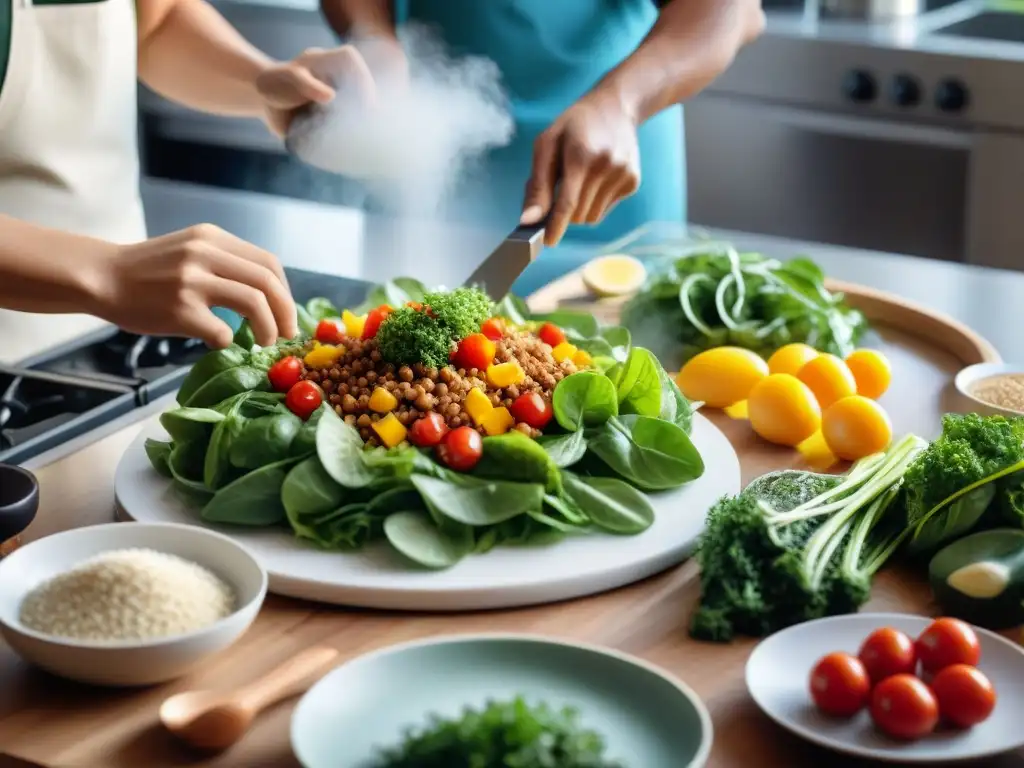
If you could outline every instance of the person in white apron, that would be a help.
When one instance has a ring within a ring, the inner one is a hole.
[[[352,73],[351,82],[372,98],[372,80],[359,54],[351,47],[308,51],[292,62],[275,63],[253,48],[204,0],[195,0],[0,0],[0,307],[26,313],[88,313],[137,333],[194,336],[220,348],[231,342],[231,329],[211,312],[213,305],[233,309],[251,321],[258,344],[297,334],[295,309],[280,265],[272,255],[213,226],[205,224],[148,241],[140,194],[137,143],[137,78],[164,95],[189,106],[217,114],[263,117],[271,130],[283,136],[294,111],[311,102],[329,102],[335,92],[311,73],[309,67],[331,59],[331,71]]]

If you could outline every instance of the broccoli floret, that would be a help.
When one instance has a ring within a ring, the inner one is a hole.
[[[493,315],[495,307],[490,298],[477,288],[461,287],[448,292],[429,292],[425,294],[423,304],[438,322],[446,327],[452,339],[457,341],[479,331],[481,323]]]
[[[376,336],[378,347],[384,359],[395,364],[412,364],[419,363],[431,367],[442,367],[447,364],[453,345],[453,340],[446,326],[439,323],[426,312],[410,307],[401,307],[390,313],[381,325]]]
[[[1001,416],[980,416],[976,414],[948,414],[943,417],[941,436],[924,451],[907,473],[904,481],[907,518],[912,523],[920,523],[930,511],[957,492],[999,471],[1024,460],[1024,418],[1008,418]]]

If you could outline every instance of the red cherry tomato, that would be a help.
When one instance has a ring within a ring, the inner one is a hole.
[[[392,312],[392,308],[386,304],[371,310],[368,313],[363,327],[362,340],[366,340],[375,337],[381,325],[388,315]]]
[[[908,740],[918,739],[932,732],[938,723],[939,715],[938,703],[935,696],[926,684],[914,675],[906,674],[899,674],[887,678],[875,686],[871,696],[870,713],[875,724],[884,732],[892,737]]]
[[[837,717],[849,717],[857,713],[867,704],[870,692],[870,682],[867,672],[859,659],[847,653],[837,652],[827,655],[818,661],[811,673],[809,684],[811,696],[818,708],[825,713]]]
[[[873,684],[877,683],[886,678],[898,674],[914,674],[917,666],[917,658],[914,641],[904,633],[888,627],[873,631],[864,642],[859,650],[858,657],[864,665]]]
[[[536,392],[527,392],[517,397],[510,408],[510,412],[514,419],[536,429],[543,429],[551,420],[553,416],[552,405]]]
[[[481,435],[471,427],[463,426],[448,432],[437,447],[438,453],[443,463],[455,471],[467,472],[475,466],[482,456],[483,448]]]
[[[302,361],[294,356],[286,356],[275,362],[268,370],[268,378],[273,389],[278,392],[288,392],[301,378],[303,367]]]
[[[544,323],[538,331],[539,338],[545,343],[553,348],[566,341],[566,335],[560,328],[551,323]]]
[[[496,349],[494,342],[481,333],[476,333],[468,336],[461,341],[453,357],[454,362],[456,366],[467,370],[475,368],[479,371],[485,370],[493,361]]]
[[[325,344],[339,344],[344,338],[344,332],[337,319],[330,318],[325,318],[320,321],[317,326],[314,337],[318,341]]]
[[[964,664],[953,664],[940,670],[931,682],[931,688],[937,700],[940,714],[949,723],[960,728],[969,728],[984,721],[991,715],[996,703],[996,692],[988,678],[975,667]]]
[[[322,394],[320,388],[312,382],[303,380],[293,385],[286,394],[285,403],[286,407],[301,419],[307,420],[313,412],[317,410],[322,403]]]
[[[494,317],[484,321],[481,325],[480,329],[482,334],[492,341],[496,341],[502,338],[504,334],[505,326],[503,319]]]
[[[438,445],[448,431],[448,427],[441,415],[435,412],[430,412],[413,422],[409,429],[408,438],[413,445],[420,447],[432,447]]]
[[[918,657],[925,672],[933,674],[952,664],[966,664],[975,667],[980,660],[980,645],[976,633],[966,622],[952,618],[938,618],[918,638],[916,642]]]

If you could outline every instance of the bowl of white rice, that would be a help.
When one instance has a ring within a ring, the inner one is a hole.
[[[140,686],[164,682],[184,675],[206,659],[232,645],[249,628],[264,601],[268,579],[265,570],[247,549],[225,535],[196,526],[172,524],[116,523],[68,530],[33,542],[0,561],[0,633],[13,650],[25,660],[56,675],[86,683],[111,686]]]

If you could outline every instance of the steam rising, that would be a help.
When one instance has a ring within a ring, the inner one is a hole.
[[[481,57],[452,58],[439,38],[422,26],[405,25],[399,34],[408,62],[408,79],[395,72],[395,58],[385,41],[372,41],[358,44],[374,76],[377,97],[368,105],[365,96],[324,72],[339,91],[335,101],[294,126],[289,141],[290,149],[312,165],[364,182],[371,196],[395,214],[420,218],[437,212],[465,173],[489,150],[509,144],[514,128],[496,64]]]

